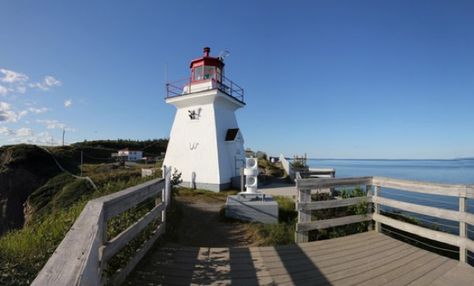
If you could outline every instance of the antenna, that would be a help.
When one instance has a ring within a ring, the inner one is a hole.
[[[223,61],[224,59],[230,55],[230,52],[228,50],[224,50],[220,52],[218,58],[219,58]]]

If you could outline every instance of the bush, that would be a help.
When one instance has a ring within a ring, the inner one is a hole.
[[[255,226],[256,230],[255,233],[258,238],[257,240],[261,246],[265,246],[286,245],[294,243],[294,239],[295,225],[286,223],[279,223],[275,224],[259,224]]]
[[[277,201],[279,208],[279,223],[275,224],[250,223],[249,227],[256,239],[258,245],[265,246],[286,245],[294,243],[294,237],[297,214],[294,201],[287,197],[280,196],[276,196],[273,198]]]

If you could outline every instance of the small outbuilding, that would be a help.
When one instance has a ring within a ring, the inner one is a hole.
[[[122,158],[126,161],[138,161],[143,159],[143,151],[133,150],[129,150],[128,148],[124,148],[126,149],[119,150],[117,155]]]

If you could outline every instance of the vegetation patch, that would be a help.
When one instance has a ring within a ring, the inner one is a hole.
[[[174,194],[182,199],[189,200],[198,200],[202,202],[210,202],[208,203],[217,202],[225,202],[228,195],[234,195],[239,192],[235,190],[224,191],[220,192],[213,192],[208,190],[198,189],[192,189],[181,187],[179,187],[174,190]]]
[[[309,241],[334,238],[367,231],[369,222],[361,222],[352,224],[328,228],[326,229],[309,231]],[[367,215],[367,203],[363,200],[361,203],[347,207],[343,207],[319,210],[312,212],[312,220],[321,220],[354,215]],[[338,191],[337,189],[333,194],[344,199],[356,197],[366,197],[368,193],[359,187],[352,189],[345,189]],[[328,194],[323,193],[312,195],[312,200],[315,201],[334,199]]]
[[[141,178],[140,168],[122,168],[106,167],[98,165],[84,165],[83,172],[85,176],[90,176],[99,189],[94,191],[84,180],[78,180],[67,174],[61,174],[48,181],[31,199],[30,219],[35,223],[29,223],[22,229],[11,231],[0,238],[0,285],[29,285],[33,280],[62,240],[88,201],[144,182],[155,177]],[[130,225],[135,217],[124,215],[113,222],[109,237]]]
[[[280,196],[274,196],[274,198],[277,202],[279,207],[279,222],[275,224],[249,223],[247,226],[249,232],[254,239],[256,246],[270,246],[294,244],[294,238],[297,214],[294,201],[289,198]]]

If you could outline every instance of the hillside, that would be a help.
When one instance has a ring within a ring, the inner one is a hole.
[[[160,167],[159,164],[135,164],[123,166],[110,161],[110,153],[127,146],[119,145],[97,145],[88,141],[87,144],[48,148],[48,152],[41,147],[29,145],[0,146],[0,208],[2,237],[0,235],[0,285],[29,285],[60,242],[79,214],[88,200],[121,190],[153,178],[154,177],[141,178],[141,167]],[[84,159],[85,163],[82,167],[83,175],[91,178],[97,188],[96,190],[89,181],[71,176],[80,174],[80,157],[81,149],[84,153]],[[67,172],[61,171],[52,157],[54,157]],[[119,223],[129,223],[126,219]],[[161,176],[161,172],[157,172],[156,176]]]
[[[37,189],[44,185],[47,181],[61,172],[52,157],[44,150],[35,145],[23,145],[5,146],[0,148],[0,211],[0,235],[8,230],[22,227],[24,222],[24,214],[23,205],[29,196]],[[70,162],[61,158],[64,164],[74,170],[74,165]]]
[[[31,219],[34,212],[47,213],[54,209],[53,205],[60,203],[67,205],[66,200],[73,202],[80,194],[89,192],[84,181],[74,181],[71,176],[55,177],[62,173],[51,155],[42,148],[34,145],[20,144],[0,147],[0,236],[8,230],[21,228],[27,220]],[[81,151],[84,164],[91,164],[114,163],[114,159],[110,155],[120,149],[127,148],[143,150],[145,156],[157,156],[166,151],[167,139],[148,140],[142,141],[117,139],[119,140],[109,140],[87,141],[73,144],[69,146],[53,147],[47,148],[66,170],[76,175],[80,174]]]

